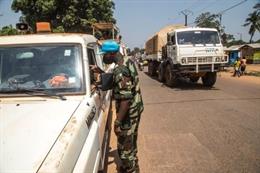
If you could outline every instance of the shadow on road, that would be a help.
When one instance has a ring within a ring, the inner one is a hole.
[[[148,72],[144,72],[145,75],[146,73],[146,75],[154,80],[155,80],[162,84],[161,87],[164,87],[171,88],[177,91],[186,90],[219,90],[218,88],[212,87],[207,87],[200,83],[193,83],[191,82],[187,79],[183,78],[182,79],[178,79],[177,83],[172,87],[167,86],[166,84],[162,83],[158,80],[157,76],[149,76]]]
[[[114,159],[108,162],[107,161],[107,165],[114,164],[116,164],[117,173],[118,171],[119,173],[120,161],[117,150],[115,149],[116,150],[109,151],[108,156],[109,157]],[[111,147],[110,150],[112,149]]]

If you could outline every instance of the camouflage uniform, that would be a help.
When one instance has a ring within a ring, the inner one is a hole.
[[[116,101],[116,111],[118,112],[120,104],[120,101],[125,99],[130,100],[130,104],[129,109],[126,116],[122,121],[120,126],[121,132],[118,136],[118,153],[123,165],[125,172],[139,172],[138,160],[137,155],[137,144],[138,128],[140,120],[140,116],[143,110],[143,104],[141,95],[140,90],[138,74],[136,68],[134,64],[131,60],[126,57],[122,57],[121,55],[118,55],[118,60],[124,62],[116,67],[114,71],[114,86],[113,91],[114,97]]]

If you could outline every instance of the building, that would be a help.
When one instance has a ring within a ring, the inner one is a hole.
[[[241,57],[245,57],[246,58],[248,63],[259,64],[260,64],[260,43],[256,43],[252,44],[246,44],[241,47],[240,48],[241,53]]]
[[[236,45],[230,46],[230,47],[226,49],[226,51],[229,56],[229,64],[233,64],[235,61],[237,57],[245,57],[247,59],[247,63],[252,64],[260,64],[260,43],[254,43],[252,44]]]

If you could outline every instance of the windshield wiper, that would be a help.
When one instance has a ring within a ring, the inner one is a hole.
[[[37,88],[38,89],[31,89],[18,87],[14,89],[12,89],[0,90],[0,93],[24,93],[30,95],[36,95],[36,93],[42,94],[46,96],[53,97],[57,97],[61,99],[62,100],[68,100],[63,95],[52,92],[49,91],[45,89],[41,89]]]

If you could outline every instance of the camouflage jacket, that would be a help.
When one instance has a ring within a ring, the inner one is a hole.
[[[122,62],[117,64],[119,65],[114,69],[114,84],[113,91],[114,97],[116,101],[116,109],[118,113],[120,103],[120,99],[121,100],[125,99],[130,100],[130,107],[128,113],[129,117],[135,117],[139,116],[142,112],[144,108],[143,107],[143,103],[140,89],[138,73],[134,64],[128,57],[125,57],[118,55],[118,61]]]

